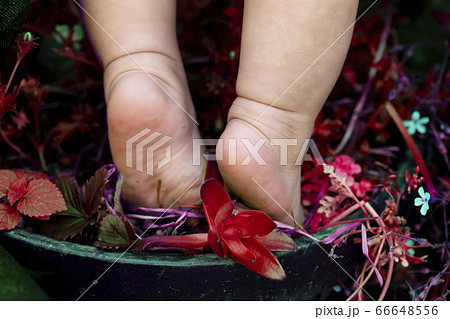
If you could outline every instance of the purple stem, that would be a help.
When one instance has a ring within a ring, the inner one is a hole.
[[[446,49],[442,65],[435,84],[432,91],[430,93],[430,98],[432,98],[436,96],[438,92],[441,85],[442,80],[446,69],[447,69],[447,64],[449,56],[449,52],[448,45],[446,45]]]
[[[371,264],[374,270],[378,280],[381,287],[383,286],[383,279],[379,271],[376,266],[371,259],[369,254],[368,247],[367,238],[367,234],[365,225],[361,223],[362,235],[362,249],[363,253],[367,258]]]
[[[446,213],[446,204],[444,201],[443,207],[444,223],[444,224],[446,243],[447,244],[449,243],[448,236],[448,229],[447,225],[448,225]]]
[[[182,215],[187,212],[188,213],[188,217],[203,218],[204,218],[204,214],[200,213],[195,213],[188,211],[191,209],[181,210],[175,209],[155,208],[151,208],[139,207],[132,210],[135,216],[133,217],[138,218],[140,218],[140,216],[154,216],[158,217],[165,213],[165,216],[172,214],[178,216]]]
[[[179,219],[174,223],[178,223],[178,224],[175,228],[172,233],[172,235],[176,235],[178,231],[179,228],[186,222],[187,218],[187,212],[184,212],[186,213],[179,217]]]

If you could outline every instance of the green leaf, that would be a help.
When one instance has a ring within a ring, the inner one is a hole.
[[[69,35],[70,31],[68,25],[56,25],[55,27],[55,31],[59,33],[65,39],[67,39]]]
[[[81,44],[77,42],[73,44],[73,47],[74,51],[79,52],[81,49]]]
[[[83,218],[87,219],[87,216],[82,212],[81,212],[70,204],[66,202],[67,210],[62,211],[55,214],[55,216],[67,216],[75,218]]]
[[[124,179],[123,175],[121,174],[117,182],[114,197],[114,208],[113,206],[114,211],[118,213],[123,214],[123,210],[122,206],[120,202],[120,197],[122,193],[122,190]]]
[[[108,174],[108,170],[101,169],[96,172],[95,175],[90,178],[85,184],[82,189],[82,202],[86,212],[88,216],[92,216],[96,212],[99,207],[101,203],[103,198],[102,193],[103,188],[107,182],[106,178]]]
[[[116,215],[108,215],[104,217],[100,223],[100,227],[98,239],[100,241],[95,244],[98,246],[114,247],[115,248],[124,247],[129,245],[135,241],[137,237],[131,224],[125,217]]]
[[[75,42],[83,40],[84,36],[84,31],[80,24],[77,24],[73,26],[73,33],[72,40]]]
[[[88,225],[90,221],[81,213],[69,204],[67,204],[68,209],[64,211],[50,217],[50,220],[46,221],[43,221],[40,228],[40,232],[44,234],[55,238],[61,240],[65,240],[68,238],[72,238],[78,234],[80,234],[84,228]]]
[[[67,204],[68,204],[83,215],[86,215],[84,211],[80,196],[79,188],[76,182],[71,178],[67,176],[63,176],[55,179],[53,181],[57,186],[61,192]],[[58,215],[62,215],[59,212]]]
[[[82,232],[85,227],[89,225],[90,221],[87,214],[85,212],[81,201],[79,188],[76,182],[72,178],[65,176],[57,178],[53,181],[57,186],[63,195],[67,208],[65,211],[58,212],[47,221],[42,221],[40,228],[40,232],[44,234],[60,240],[65,240],[68,238],[72,238]]]

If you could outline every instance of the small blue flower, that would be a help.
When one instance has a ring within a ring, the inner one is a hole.
[[[342,289],[340,285],[336,285],[332,287],[333,291],[337,292],[338,294]]]
[[[427,117],[420,118],[420,114],[418,111],[414,111],[412,115],[411,120],[407,120],[403,121],[404,124],[408,131],[409,135],[414,135],[417,131],[422,134],[426,132],[426,129],[425,124],[429,123],[429,118]]]
[[[430,199],[430,195],[429,193],[424,191],[423,187],[420,187],[418,193],[419,191],[420,199],[419,197],[415,198],[414,205],[417,206],[422,206],[420,210],[421,215],[425,216],[429,208],[429,207],[428,203]]]

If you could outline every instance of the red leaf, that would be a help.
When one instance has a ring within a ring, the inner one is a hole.
[[[38,172],[31,172],[25,171],[22,169],[17,169],[16,172],[17,177],[19,178],[24,176],[26,177],[28,181],[35,179],[45,179],[49,176],[47,174]]]
[[[265,247],[271,251],[297,251],[297,246],[292,238],[280,231],[274,230],[266,236],[262,237],[255,237],[258,241],[264,245]]]
[[[13,208],[11,206],[0,203],[0,230],[9,230],[14,228],[19,222],[21,217],[20,216],[18,212]]]
[[[108,170],[101,169],[96,172],[85,184],[82,189],[82,202],[86,212],[91,217],[96,211],[100,205],[102,201],[102,192],[103,188],[107,181]]]
[[[0,198],[1,198],[5,197],[10,189],[11,185],[17,178],[16,174],[12,171],[11,170],[1,169],[0,172]]]
[[[231,201],[230,197],[223,187],[217,180],[213,179],[208,179],[202,184],[201,191],[201,196],[205,213],[208,223],[211,229],[213,227],[215,218],[221,207]]]
[[[230,252],[230,255],[238,262],[242,264],[249,269],[258,273],[270,279],[277,280],[284,280],[286,277],[285,273],[282,267],[274,255],[257,240],[254,238],[242,238],[241,240],[244,245],[251,251],[255,254],[257,260],[251,261],[241,259]]]
[[[20,90],[18,86],[15,86],[10,94],[6,94],[4,95],[0,90],[0,120],[3,116],[3,115],[12,110],[15,108],[16,104],[13,104],[14,100],[18,97]]]
[[[197,234],[193,234],[176,236],[158,236],[158,235],[146,237],[143,241],[142,246],[144,249],[149,246],[159,245],[168,246],[187,248],[196,248],[203,247],[208,245],[208,239],[207,233],[201,233]]]
[[[17,210],[23,214],[33,217],[49,216],[57,212],[62,211],[67,209],[63,196],[58,189],[55,184],[45,179],[33,179],[28,184],[25,195],[19,201],[17,204]]]
[[[8,193],[8,197],[7,197],[10,204],[11,205],[12,205],[24,195],[26,191],[27,181],[26,177],[21,177],[16,180],[12,183],[10,187],[10,191]]]

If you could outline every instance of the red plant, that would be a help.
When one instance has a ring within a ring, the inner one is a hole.
[[[144,247],[151,245],[161,245],[197,249],[208,245],[219,257],[226,257],[228,253],[234,260],[242,264],[249,269],[271,279],[278,280],[286,279],[285,272],[276,258],[270,251],[294,251],[298,248],[290,237],[281,232],[277,232],[275,222],[263,212],[250,210],[233,213],[235,201],[231,201],[230,197],[221,184],[216,179],[209,179],[202,184],[201,195],[206,218],[210,228],[209,233],[194,234],[178,236],[151,236],[145,239]]]
[[[16,173],[10,170],[0,170],[0,199],[6,197],[10,205],[0,203],[0,230],[8,230],[13,228],[19,223],[20,219],[19,212],[30,217],[45,218],[57,212],[67,209],[63,196],[55,185],[50,181],[46,179],[47,175],[40,173],[26,172],[19,168]]]

